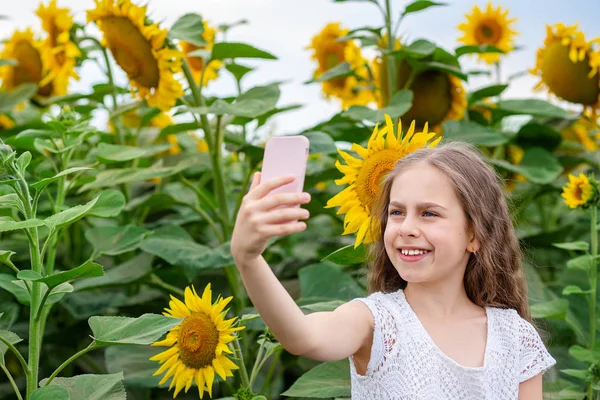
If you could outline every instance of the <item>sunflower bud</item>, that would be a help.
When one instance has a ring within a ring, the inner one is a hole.
[[[600,199],[598,183],[594,178],[589,178],[581,172],[578,177],[570,174],[569,177],[569,181],[563,189],[561,196],[565,199],[565,203],[571,208],[581,208],[586,209],[593,205],[598,205]]]

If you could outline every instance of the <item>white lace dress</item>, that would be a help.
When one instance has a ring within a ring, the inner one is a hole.
[[[387,294],[377,292],[366,298],[355,299],[365,303],[373,313],[375,324],[373,342],[369,363],[365,375],[359,375],[350,356],[352,400],[446,400],[450,399],[491,400],[518,400],[519,383],[547,370],[556,363],[555,359],[549,354],[535,328],[514,310],[486,307],[488,331],[483,367],[466,367],[459,364],[442,352],[433,341],[406,300],[403,290]]]

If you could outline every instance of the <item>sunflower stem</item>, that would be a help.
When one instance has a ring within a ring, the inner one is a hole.
[[[23,400],[20,392],[10,372],[5,366],[3,363],[0,363],[0,368],[3,370],[7,377],[16,395],[18,400]]]
[[[262,362],[264,345],[266,341],[266,338],[263,338],[263,340],[260,346],[250,375],[250,379],[249,383],[250,387],[251,388],[258,372],[260,366]]]
[[[234,350],[237,358],[239,359],[242,384],[244,387],[252,389],[250,383],[241,348],[239,342],[239,338],[236,334],[236,337],[233,343],[234,345]]]
[[[590,351],[594,351],[596,336],[596,323],[597,317],[596,313],[597,291],[597,281],[598,277],[597,262],[596,258],[598,254],[598,232],[595,228],[597,224],[597,208],[595,205],[590,208],[590,214],[591,220],[590,224],[591,228],[591,248],[592,264],[589,277],[590,285],[590,309],[589,313],[590,323],[590,340],[589,347]],[[593,389],[591,381],[588,385],[588,398],[593,399]]]
[[[498,61],[494,63],[495,66],[496,82],[499,86],[500,85],[502,81],[501,74],[501,70],[500,61]],[[498,97],[499,99],[500,95],[498,95]]]
[[[179,288],[169,284],[165,282],[161,279],[155,274],[151,274],[150,277],[150,284],[165,290],[169,293],[172,293],[177,295],[181,297],[184,297],[184,291]]]
[[[67,366],[76,359],[92,350],[103,347],[99,345],[93,340],[86,348],[81,350],[73,355],[60,365],[52,374],[47,380],[44,384],[44,386],[48,386],[57,375]]]
[[[385,0],[385,21],[387,32],[387,48],[390,53],[393,51],[394,47],[394,36],[392,28],[392,19],[391,0]],[[388,99],[386,99],[386,105],[388,105],[394,94],[395,80],[395,58],[390,54],[389,53],[387,57],[388,85]]]

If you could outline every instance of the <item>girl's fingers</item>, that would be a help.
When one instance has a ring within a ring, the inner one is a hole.
[[[252,177],[251,185],[249,191],[253,190],[254,188],[258,186],[260,182],[261,174],[260,172],[256,172]]]
[[[248,193],[248,197],[255,200],[259,199],[267,195],[272,190],[291,182],[295,179],[295,175],[282,175],[268,180],[261,183]]]
[[[300,232],[305,230],[307,226],[305,222],[290,222],[290,223],[270,225],[266,230],[266,232],[269,237],[276,236],[284,236],[295,233]]]
[[[260,204],[259,209],[267,211],[280,206],[287,207],[305,204],[310,202],[310,194],[304,192],[302,193],[280,193],[270,196],[264,198],[260,200]]]
[[[280,209],[271,210],[264,214],[263,221],[266,224],[278,224],[285,223],[291,221],[296,221],[301,219],[305,219],[309,218],[310,214],[308,210],[300,208],[282,208]]]

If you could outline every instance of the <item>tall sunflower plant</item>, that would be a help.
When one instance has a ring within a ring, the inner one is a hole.
[[[81,356],[95,349],[124,344],[150,345],[170,329],[181,323],[181,319],[149,313],[136,318],[109,316],[92,316],[88,322],[92,333],[87,346],[65,360],[50,373],[45,359],[47,353],[43,351],[46,327],[57,327],[48,319],[55,307],[75,290],[73,281],[104,277],[104,268],[90,257],[80,265],[68,269],[56,261],[57,239],[84,218],[118,213],[123,206],[119,199],[102,192],[84,204],[68,205],[65,200],[77,181],[77,176],[93,167],[83,165],[63,168],[71,164],[73,154],[95,131],[86,121],[77,120],[70,111],[64,111],[57,118],[50,121],[44,139],[37,139],[34,144],[36,149],[49,158],[33,158],[31,152],[25,151],[19,154],[10,146],[0,140],[0,206],[0,231],[3,236],[3,248],[0,252],[0,286],[4,292],[4,305],[13,303],[5,296],[10,295],[28,311],[28,324],[12,330],[3,323],[5,329],[0,330],[0,365],[18,399],[52,398],[61,399],[78,398],[71,393],[86,392],[124,394],[122,373],[77,375],[72,377],[58,377],[62,371]],[[50,175],[38,175],[37,171],[49,172],[44,162],[54,162],[56,170]],[[28,335],[27,345],[23,345],[23,335]],[[28,131],[23,131],[20,138],[27,137]],[[10,248],[10,243],[20,243],[14,248]],[[12,308],[3,307],[3,314]]]
[[[597,340],[597,322],[600,317],[598,309],[598,261],[600,257],[598,253],[598,222],[597,215],[600,202],[599,182],[595,178],[593,174],[580,172],[579,175],[570,174],[569,179],[563,188],[561,195],[566,205],[572,210],[582,210],[589,219],[589,240],[555,243],[555,247],[568,252],[573,257],[566,262],[566,277],[561,281],[563,298],[554,299],[555,309],[561,308],[563,313],[568,312],[569,303],[576,304],[579,311],[578,316],[582,322],[580,328],[576,330],[578,341],[568,348],[568,352],[574,361],[566,365],[561,371],[564,375],[575,379],[579,384],[572,384],[562,389],[560,393],[571,398],[592,399],[598,397],[598,384],[600,380],[600,375],[598,367],[600,360],[598,354],[599,348]]]

